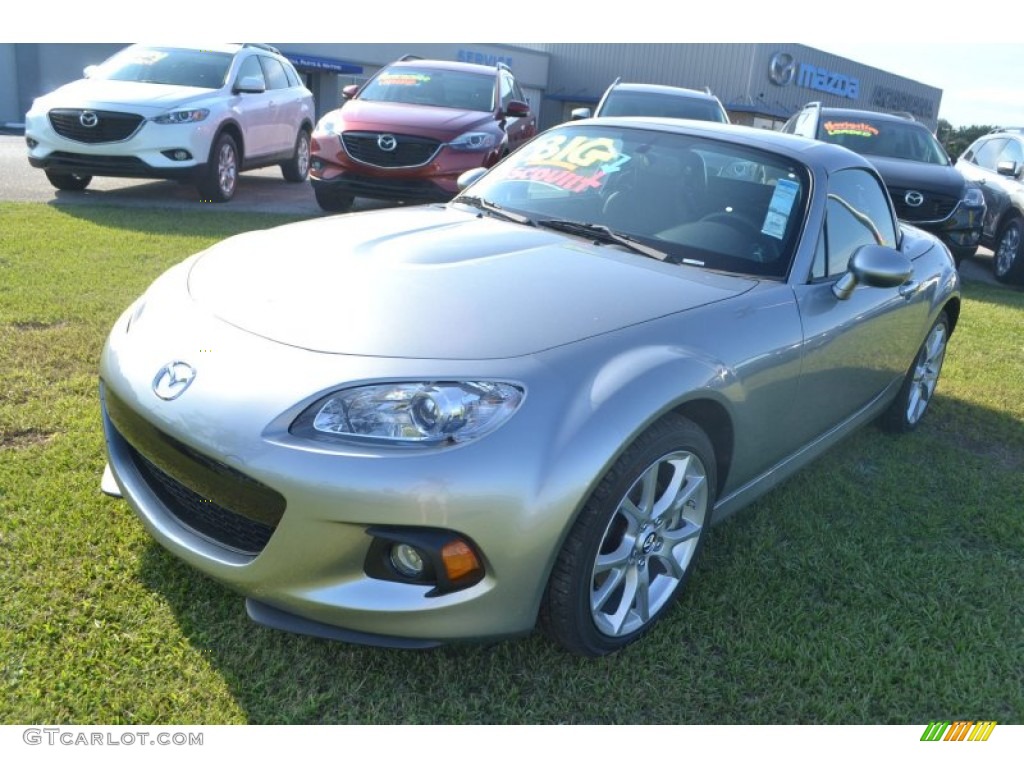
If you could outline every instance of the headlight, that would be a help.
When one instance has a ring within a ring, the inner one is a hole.
[[[966,188],[963,200],[965,205],[973,207],[979,207],[985,204],[984,196],[981,190],[978,187],[970,186]]]
[[[333,393],[315,403],[296,419],[290,431],[298,436],[315,439],[332,438],[364,438],[409,444],[461,443],[476,439],[497,429],[517,410],[524,397],[523,388],[512,384],[491,382],[414,382],[362,386]]]
[[[468,132],[459,136],[447,145],[455,150],[466,151],[485,151],[494,147],[496,142],[496,138],[494,134],[485,132]]]
[[[333,112],[322,117],[315,126],[314,133],[340,134],[340,122]]]
[[[179,110],[155,117],[152,121],[158,124],[182,124],[186,123],[199,122],[206,119],[209,114],[209,109],[197,109],[195,110]]]

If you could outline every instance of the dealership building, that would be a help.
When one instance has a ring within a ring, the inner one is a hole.
[[[318,115],[340,105],[342,86],[363,82],[386,64],[404,55],[492,64],[502,61],[512,69],[545,128],[565,121],[575,107],[593,107],[611,82],[620,76],[623,81],[663,84],[710,90],[721,100],[733,122],[775,129],[806,103],[819,100],[823,105],[908,113],[935,130],[943,90],[804,45],[777,43],[590,44],[586,43],[501,45],[469,43],[359,44],[300,44],[274,43],[295,65],[316,98]],[[120,44],[71,44],[1,43],[0,48],[0,126],[19,127],[33,99],[81,76],[84,66],[98,63],[124,46]]]

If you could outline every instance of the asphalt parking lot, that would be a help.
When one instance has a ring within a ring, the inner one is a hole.
[[[95,178],[85,192],[66,192],[54,190],[42,172],[29,166],[22,135],[0,135],[0,200],[47,203],[57,205],[105,205],[176,210],[196,210],[213,206],[223,210],[317,216],[325,215],[316,202],[310,185],[285,183],[277,166],[242,173],[235,198],[227,204],[200,203],[194,187],[176,182],[110,178]],[[966,279],[993,283],[990,251],[982,248],[976,257],[961,264],[961,275]],[[387,203],[358,198],[353,210],[368,210],[386,207]]]

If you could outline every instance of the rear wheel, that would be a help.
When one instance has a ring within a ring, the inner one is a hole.
[[[1024,221],[1020,218],[1013,218],[1005,223],[1002,227],[997,238],[994,251],[993,266],[994,275],[997,280],[1004,283],[1019,283],[1024,282],[1024,256],[1020,253],[1024,242]]]
[[[585,656],[599,656],[614,652],[640,638],[667,610],[687,582],[704,539],[716,493],[714,450],[706,434],[692,421],[672,413],[645,431],[622,455],[595,490],[569,534],[554,567],[544,600],[541,620],[547,631],[570,651]]]
[[[284,179],[289,182],[297,183],[305,181],[308,176],[310,161],[310,132],[303,128],[297,136],[294,155],[291,159],[280,165]]]
[[[354,203],[354,195],[327,188],[318,187],[314,186],[314,192],[317,202],[322,209],[329,212],[338,213],[344,213],[350,211]]]
[[[92,175],[88,175],[69,173],[61,173],[48,170],[45,173],[48,180],[55,188],[65,191],[82,191],[89,185],[92,179]]]
[[[239,169],[239,160],[237,146],[234,140],[230,135],[225,133],[220,135],[214,142],[204,177],[200,182],[198,186],[200,194],[203,200],[220,203],[229,201],[235,193],[237,185]]]

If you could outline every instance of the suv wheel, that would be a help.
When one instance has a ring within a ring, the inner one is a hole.
[[[297,136],[294,155],[291,159],[280,165],[283,176],[286,181],[295,183],[302,182],[307,179],[310,162],[310,134],[308,130],[302,128]]]
[[[1018,217],[1009,220],[1001,228],[995,244],[993,263],[994,276],[1000,283],[1020,283],[1024,277],[1024,256],[1021,252],[1024,241],[1024,220]]]
[[[79,174],[67,173],[61,173],[48,170],[45,173],[47,178],[54,187],[60,190],[69,191],[82,191],[88,186],[92,179],[92,176]]]
[[[354,203],[354,195],[333,190],[318,187],[314,187],[314,192],[317,202],[322,209],[329,212],[338,213],[344,213],[350,211]]]
[[[200,193],[203,199],[213,202],[228,202],[233,196],[237,186],[239,163],[237,146],[234,140],[230,135],[225,133],[220,135],[214,142],[204,177],[198,185]]]

